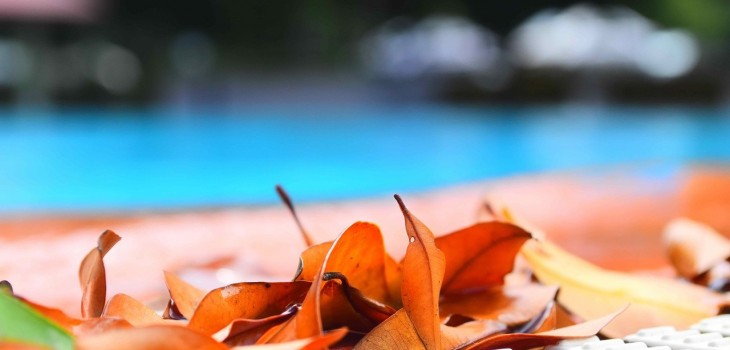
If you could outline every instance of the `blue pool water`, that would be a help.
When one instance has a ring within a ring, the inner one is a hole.
[[[121,109],[73,108],[48,111],[0,110],[0,215],[166,209],[268,203],[276,201],[274,184],[283,184],[298,201],[385,195],[425,189],[462,182],[549,170],[561,170],[629,163],[651,162],[675,166],[690,162],[730,162],[730,110],[719,108],[598,107],[564,106],[512,107],[454,107],[423,105],[415,106],[355,106],[320,107],[304,106],[246,106],[184,110],[169,108]]]

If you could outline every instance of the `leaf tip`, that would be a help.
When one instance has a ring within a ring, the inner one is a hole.
[[[3,281],[0,281],[0,292],[5,292],[11,295],[13,295],[14,294],[12,285],[9,281],[5,280],[1,280]]]
[[[314,242],[308,233],[305,229],[298,216],[295,210],[293,202],[288,194],[280,184],[277,184],[275,187],[276,192],[282,201],[288,209],[291,215],[292,215],[306,245],[309,247],[314,245]]]
[[[398,204],[401,210],[404,214],[405,215],[408,211],[402,199],[399,194],[394,194],[394,197]]]

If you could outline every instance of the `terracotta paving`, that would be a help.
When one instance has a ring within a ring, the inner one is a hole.
[[[11,280],[17,293],[44,304],[59,307],[74,315],[78,313],[80,294],[77,274],[79,261],[95,244],[97,235],[107,228],[115,231],[124,238],[105,258],[110,296],[120,291],[146,301],[164,296],[163,270],[177,271],[190,281],[206,289],[241,280],[286,280],[292,276],[297,266],[299,253],[305,247],[293,221],[283,206],[235,208],[172,213],[138,213],[113,216],[35,217],[0,220],[0,279]],[[495,207],[506,206],[519,217],[528,221],[567,249],[602,266],[622,270],[645,270],[665,273],[667,268],[661,243],[661,230],[669,219],[681,215],[701,220],[725,232],[730,232],[730,171],[706,168],[684,171],[664,179],[637,176],[631,168],[599,173],[555,174],[530,176],[463,185],[419,194],[401,193],[408,207],[438,235],[471,224],[484,215],[483,204],[486,197]],[[379,224],[383,231],[387,249],[397,258],[401,258],[406,242],[401,215],[394,200],[388,196],[342,202],[301,204],[297,206],[302,221],[317,241],[330,240],[355,221],[370,221]]]

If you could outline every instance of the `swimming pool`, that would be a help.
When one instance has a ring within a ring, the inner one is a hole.
[[[276,201],[274,184],[282,184],[299,201],[371,196],[429,189],[450,184],[525,173],[646,162],[672,167],[691,162],[730,162],[730,110],[719,108],[556,106],[465,107],[433,105],[377,106],[255,106],[180,108],[66,108],[50,110],[0,110],[0,216],[33,213],[62,213],[173,209],[269,203]]]

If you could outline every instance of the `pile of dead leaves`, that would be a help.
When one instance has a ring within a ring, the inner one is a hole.
[[[647,283],[602,271],[545,242],[534,241],[526,230],[506,219],[480,223],[437,238],[396,196],[405,220],[404,238],[409,241],[404,258],[399,263],[386,253],[381,232],[375,224],[358,222],[349,227],[335,241],[312,245],[302,253],[297,274],[291,282],[241,282],[204,292],[170,273],[164,273],[170,297],[165,311],[157,312],[126,294],[118,294],[107,300],[103,257],[121,238],[109,230],[101,235],[97,245],[82,261],[79,274],[83,295],[81,303],[82,319],[76,319],[13,294],[11,284],[0,282],[0,348],[109,349],[309,349],[335,348],[376,349],[526,349],[553,344],[567,338],[582,338],[596,334],[624,308],[627,301],[661,311],[691,314],[683,317],[694,320],[698,317],[697,299],[689,299],[694,304],[686,310],[662,301],[649,303],[643,289]],[[537,283],[525,272],[515,271],[515,261],[521,249],[537,279],[548,284]],[[701,315],[716,313],[719,303],[711,292],[701,298],[710,299]],[[617,291],[630,283],[640,283],[635,292]],[[575,324],[576,316],[594,321]],[[511,273],[513,278],[505,284],[505,277]],[[556,304],[557,286],[562,289]],[[614,286],[604,287],[605,279]],[[584,312],[592,304],[594,309]]]

